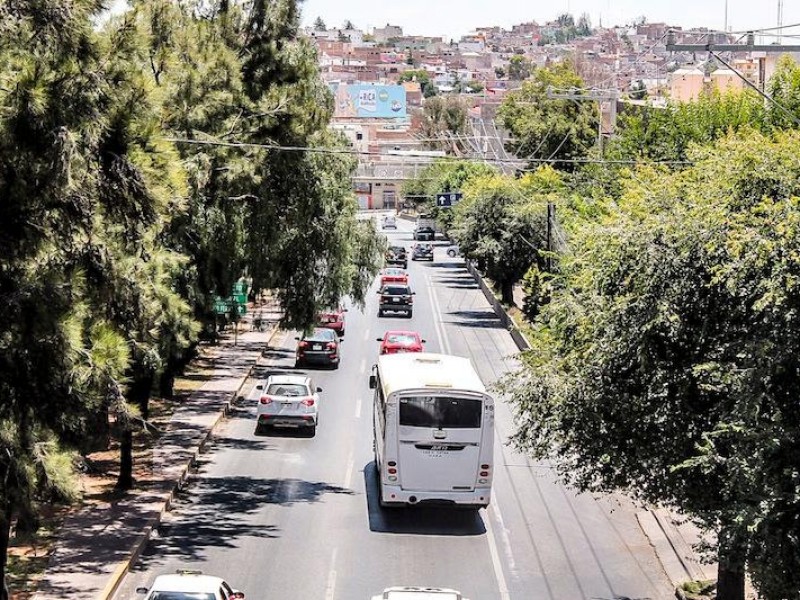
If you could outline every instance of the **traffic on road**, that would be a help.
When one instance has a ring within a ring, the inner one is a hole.
[[[248,384],[249,393],[215,435],[192,478],[116,595],[116,599],[151,598],[157,578],[182,570],[184,583],[202,575],[220,578],[225,588],[174,590],[175,577],[158,600],[207,600],[245,596],[250,600],[368,600],[373,597],[395,600],[504,600],[606,598],[645,598],[660,600],[673,597],[673,588],[636,519],[636,508],[623,498],[580,495],[558,482],[546,463],[535,463],[515,451],[509,441],[513,428],[513,413],[492,385],[514,370],[516,348],[459,256],[448,255],[449,244],[439,239],[429,240],[432,261],[406,260],[415,243],[412,223],[377,215],[376,225],[388,238],[387,268],[377,277],[365,307],[346,304],[323,318],[312,332],[278,332]]]

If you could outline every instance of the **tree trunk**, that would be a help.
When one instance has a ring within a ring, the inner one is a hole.
[[[509,305],[513,305],[514,303],[513,291],[514,283],[513,281],[505,281],[501,283],[501,299],[503,304]]]
[[[118,480],[116,485],[117,489],[124,490],[130,490],[133,486],[134,482],[133,477],[133,434],[132,430],[129,426],[120,432],[120,470]]]
[[[9,600],[10,596],[7,585],[7,561],[10,538],[10,534],[12,511],[10,506],[7,506],[0,516],[0,583],[2,583],[0,590],[0,600]]]
[[[745,574],[743,568],[727,565],[721,560],[718,565],[717,600],[745,600]]]

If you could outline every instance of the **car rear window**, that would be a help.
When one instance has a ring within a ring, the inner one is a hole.
[[[409,288],[405,286],[398,286],[388,285],[384,287],[383,292],[384,294],[393,295],[408,295],[410,292]]]
[[[473,399],[453,397],[431,396],[401,398],[399,416],[401,426],[421,427],[439,429],[461,429],[480,428],[482,413],[482,401]]]
[[[215,593],[191,592],[160,591],[154,591],[149,597],[150,600],[215,600]]]
[[[415,336],[408,334],[389,334],[386,338],[387,343],[410,345],[415,344],[417,340]]]
[[[274,383],[269,385],[266,393],[269,395],[291,397],[305,396],[309,394],[307,387],[303,384],[281,383]]]
[[[330,341],[336,339],[336,334],[330,329],[316,329],[309,335],[304,338],[307,341]]]

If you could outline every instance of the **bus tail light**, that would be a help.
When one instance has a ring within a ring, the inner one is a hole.
[[[389,468],[388,467],[387,472],[392,475],[396,475],[397,473],[397,469],[395,468]]]

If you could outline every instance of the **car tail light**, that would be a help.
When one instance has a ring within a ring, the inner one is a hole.
[[[327,345],[327,349],[331,350],[335,350],[336,348],[336,343],[334,342],[329,342]]]
[[[306,398],[302,400],[301,399],[301,404],[309,407],[314,406],[315,402],[316,401],[312,398]]]
[[[408,304],[413,304],[413,296],[409,296],[411,295],[407,296],[407,300]]]
[[[260,403],[264,405],[269,404],[273,401],[271,397],[266,396],[262,396],[260,399]]]
[[[300,341],[298,347],[302,349],[304,349],[308,347],[308,342],[304,341]]]

